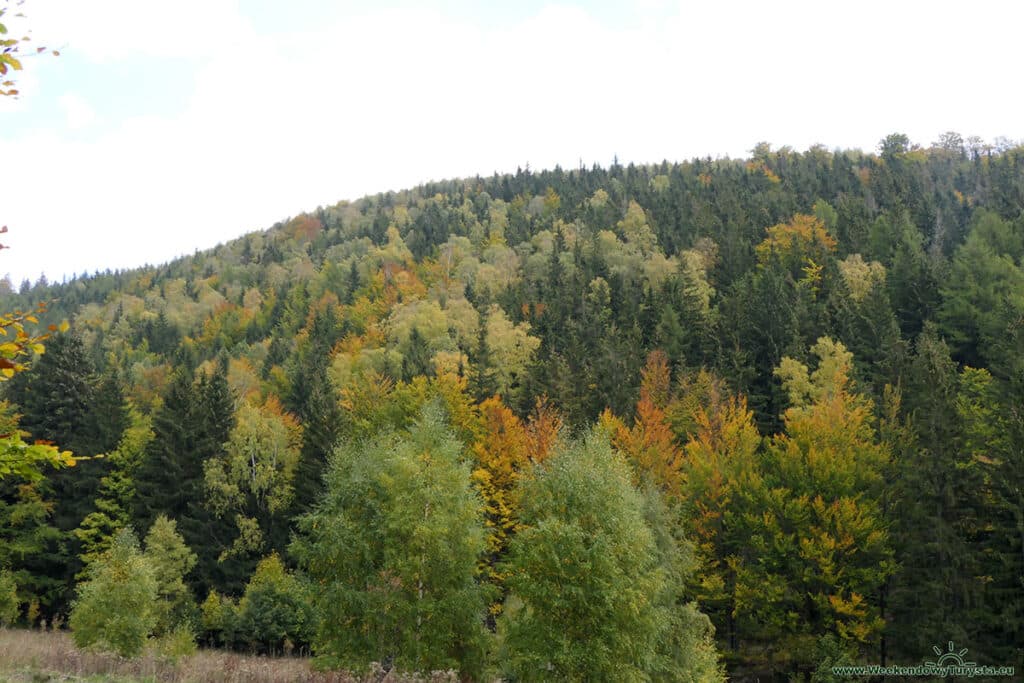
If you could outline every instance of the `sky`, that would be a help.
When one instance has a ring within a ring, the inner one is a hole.
[[[19,99],[0,98],[0,225],[8,225],[0,267],[15,282],[153,264],[215,245],[322,205],[441,179],[546,168],[686,160],[695,157],[742,157],[760,141],[801,150],[815,144],[872,151],[887,133],[902,132],[926,146],[947,130],[985,138],[1024,139],[1024,89],[1019,88],[1019,27],[1024,24],[1024,3],[982,0],[972,2],[727,0],[554,2],[231,0],[25,0],[21,28],[31,29],[32,43],[59,49],[61,56],[33,55],[17,75]]]

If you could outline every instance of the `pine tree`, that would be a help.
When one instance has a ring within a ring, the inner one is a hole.
[[[480,402],[492,397],[497,393],[497,386],[493,377],[491,352],[487,339],[487,317],[481,316],[478,332],[477,345],[472,360],[472,365],[469,380],[469,392]]]
[[[179,530],[188,546],[197,550],[199,560],[193,579],[197,585],[239,590],[253,567],[232,563],[218,564],[219,553],[237,533],[228,521],[218,521],[206,506],[204,463],[212,457],[222,457],[233,425],[233,408],[231,395],[222,369],[218,368],[210,377],[203,375],[194,383],[190,373],[179,371],[173,379],[153,424],[154,437],[136,474],[133,518],[140,528],[150,528],[160,514],[176,520]]]
[[[19,603],[36,603],[42,617],[49,619],[55,614],[63,610],[67,603],[67,566],[69,558],[67,534],[56,527],[52,520],[54,503],[40,492],[42,485],[5,481],[0,484],[0,566],[9,571],[18,587]]]
[[[427,342],[417,328],[413,327],[409,337],[406,350],[402,360],[402,379],[407,382],[418,376],[424,375],[428,376],[433,374],[430,351]]]
[[[308,399],[300,415],[302,419],[302,447],[294,479],[294,499],[290,518],[307,513],[323,489],[322,479],[329,457],[338,444],[341,434],[342,418],[339,404],[325,372],[317,372],[310,379],[310,387]]]
[[[79,526],[85,518],[96,510],[95,501],[102,478],[112,469],[109,459],[103,456],[116,447],[126,424],[126,407],[117,381],[110,377],[101,382],[97,376],[80,337],[74,334],[61,334],[48,343],[47,353],[42,356],[31,372],[18,376],[12,387],[12,396],[20,405],[23,412],[21,426],[35,438],[53,442],[83,458],[76,467],[51,472],[38,492],[39,497],[53,502],[50,523],[68,539],[60,548],[66,554],[59,568],[51,566],[51,579],[62,581],[68,589],[82,568],[80,542],[70,532]],[[50,603],[59,608],[61,601]]]
[[[895,463],[897,488],[893,523],[900,571],[892,580],[890,639],[895,654],[907,654],[926,645],[931,633],[941,629],[954,642],[976,642],[979,656],[1002,639],[981,641],[978,629],[993,617],[985,609],[999,609],[985,601],[996,565],[990,560],[995,536],[984,530],[997,518],[994,486],[1011,451],[1005,439],[1006,432],[998,429],[1001,420],[984,385],[989,381],[968,368],[961,377],[934,325],[927,325],[918,339],[909,373],[906,405],[914,438]],[[1002,608],[1008,605],[1005,594],[998,602]]]
[[[97,403],[97,379],[80,338],[73,334],[63,334],[52,339],[43,355],[31,372],[20,375],[12,383],[10,396],[22,409],[21,427],[33,438],[53,442],[79,456],[95,456],[117,445],[118,433],[110,443],[108,430],[101,434],[97,424],[101,417],[97,408],[111,409],[107,399],[102,406]],[[55,511],[55,520],[59,528],[66,531],[74,528],[91,509],[91,504],[100,479],[107,469],[105,460],[85,460],[73,471],[59,471],[48,477],[59,505]],[[124,407],[113,407],[116,412]]]
[[[197,478],[201,468],[201,459],[197,465],[190,462],[196,459],[193,432],[196,427],[194,410],[200,399],[194,390],[192,377],[189,373],[178,371],[172,379],[159,410],[153,421],[154,436],[136,475],[133,517],[139,528],[149,528],[160,514],[179,519],[185,515],[190,501],[200,493]]]

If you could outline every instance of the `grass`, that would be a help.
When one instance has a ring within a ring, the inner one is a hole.
[[[426,676],[390,673],[377,669],[364,676],[357,676],[343,672],[322,672],[313,670],[309,658],[253,656],[217,650],[202,650],[174,662],[149,652],[138,659],[125,659],[112,654],[77,650],[67,632],[50,632],[0,628],[0,680],[15,683],[45,683],[51,681],[86,683],[307,683],[412,683],[416,681],[435,683],[458,681],[451,672],[439,672]]]

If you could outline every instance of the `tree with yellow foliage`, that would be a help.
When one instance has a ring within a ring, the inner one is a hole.
[[[0,97],[8,97],[17,98],[19,92],[13,79],[12,71],[19,71],[23,70],[22,55],[22,49],[27,47],[30,37],[19,27],[11,26],[18,33],[10,34],[8,26],[9,20],[4,17],[13,9],[17,10],[24,0],[3,0],[0,10],[0,79]],[[43,53],[48,51],[47,47],[37,47],[28,54],[36,54]],[[59,56],[59,50],[49,50],[52,55]],[[23,17],[19,11],[12,16],[17,19]]]
[[[774,257],[779,258],[796,280],[814,277],[836,248],[838,242],[829,232],[824,222],[814,215],[802,214],[795,214],[790,222],[777,224],[766,229],[767,236],[755,249],[759,262],[763,265],[767,263]]]
[[[752,552],[746,522],[755,509],[756,500],[763,487],[758,451],[761,439],[743,396],[731,396],[719,405],[706,404],[695,407],[693,434],[686,445],[682,469],[684,525],[688,538],[693,542],[700,569],[692,578],[691,585],[702,608],[715,622],[720,638],[725,642],[727,655],[737,653],[745,626],[737,622],[737,596],[749,593],[755,587],[742,584],[743,567],[758,560]]]
[[[814,666],[820,639],[831,634],[848,651],[866,650],[877,643],[883,624],[879,603],[879,591],[895,567],[881,504],[883,473],[891,458],[888,446],[879,439],[874,426],[873,402],[855,391],[851,382],[852,356],[842,344],[823,336],[810,350],[820,360],[813,371],[794,359],[784,358],[775,373],[780,379],[791,403],[783,416],[786,431],[770,439],[763,457],[765,492],[758,517],[751,516],[751,545],[759,557],[756,563],[745,566],[740,578],[753,589],[737,601],[736,609],[761,626],[761,635],[774,641],[778,664],[805,671]]]
[[[629,428],[619,419],[606,410],[600,421],[611,432],[613,445],[621,452],[633,466],[639,480],[650,479],[663,493],[676,498],[680,492],[681,480],[682,452],[678,445],[665,412],[665,406],[669,403],[670,375],[667,357],[663,351],[655,350],[650,353],[642,373],[642,383],[633,426]]]
[[[0,481],[11,476],[32,480],[41,478],[40,467],[46,465],[55,467],[74,466],[75,460],[70,451],[62,451],[50,444],[38,441],[30,445],[23,440],[23,433],[12,424],[0,437]],[[45,352],[44,342],[50,334],[32,334],[26,330],[26,325],[39,323],[34,313],[16,311],[8,314],[0,314],[0,334],[3,338],[0,342],[0,382],[5,381],[28,369],[27,358]],[[50,332],[68,330],[66,321],[59,326],[50,326]],[[38,313],[46,312],[46,304],[40,304]],[[5,226],[0,232],[6,232]]]
[[[531,467],[546,460],[558,437],[562,420],[544,398],[538,398],[534,412],[525,424],[504,403],[498,395],[482,401],[479,409],[484,432],[472,447],[476,462],[472,475],[473,481],[484,502],[485,522],[487,529],[487,551],[483,569],[488,578],[500,587],[504,578],[498,568],[498,562],[504,557],[511,539],[519,527],[519,502],[515,495],[521,479],[531,471]],[[500,610],[500,602],[492,604],[492,614]]]

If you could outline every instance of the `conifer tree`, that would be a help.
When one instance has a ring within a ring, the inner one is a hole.
[[[412,327],[402,360],[402,379],[407,382],[418,376],[433,374],[430,351],[427,341],[416,327]]]
[[[472,365],[469,380],[469,391],[478,401],[483,402],[497,393],[497,385],[493,378],[492,361],[490,349],[487,339],[487,318],[482,315],[478,329],[477,345],[472,357]]]
[[[233,409],[231,395],[222,369],[218,369],[210,376],[203,375],[194,383],[190,372],[178,371],[153,422],[154,437],[135,476],[134,519],[140,527],[149,528],[161,514],[176,520],[179,530],[188,546],[197,550],[199,560],[194,579],[199,585],[240,589],[252,567],[217,564],[220,553],[235,534],[229,522],[218,522],[206,505],[204,491],[204,463],[210,458],[222,456],[233,424]]]
[[[322,479],[330,455],[336,447],[340,439],[342,418],[339,403],[324,371],[311,376],[309,396],[300,415],[302,419],[302,445],[294,480],[294,498],[290,518],[307,513],[322,491]]]

